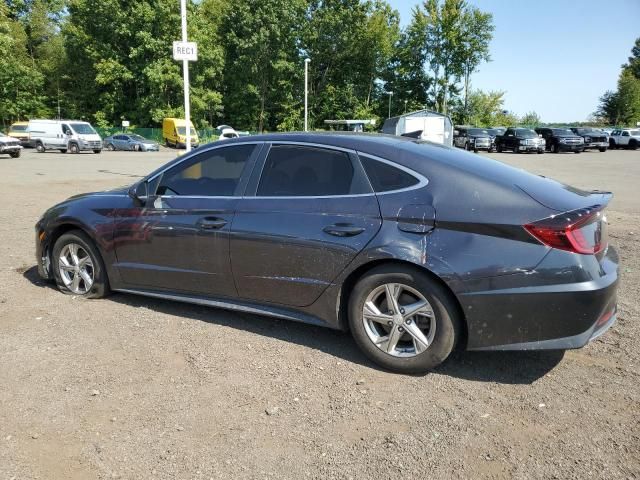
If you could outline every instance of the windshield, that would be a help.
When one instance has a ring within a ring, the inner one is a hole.
[[[538,137],[538,135],[535,131],[528,129],[517,129],[516,134],[516,136],[524,138],[533,138]]]
[[[567,129],[552,129],[553,134],[559,136],[573,136],[575,135],[571,130]]]
[[[77,134],[96,134],[96,132],[90,124],[86,123],[71,123],[70,126]]]
[[[601,132],[602,131],[591,128],[576,128],[577,133],[581,135],[584,134],[594,133],[597,134],[601,134]]]
[[[480,135],[484,135],[488,136],[489,135],[487,131],[487,130],[479,128],[472,128],[468,130],[468,132],[470,135],[474,135],[478,136]]]
[[[186,127],[182,126],[184,127],[177,127],[178,134],[181,135],[186,135]],[[191,135],[192,137],[197,135],[197,133],[195,129],[193,128],[191,128]]]
[[[506,130],[507,129],[499,128],[493,128],[488,130],[488,132],[492,135],[496,136],[498,135],[502,135]]]
[[[11,131],[27,131],[27,125],[12,125],[10,128]]]

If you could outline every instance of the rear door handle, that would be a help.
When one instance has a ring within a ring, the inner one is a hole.
[[[365,227],[360,227],[350,224],[337,223],[337,224],[330,225],[324,228],[323,231],[328,234],[339,237],[348,237],[355,236],[365,231]]]
[[[223,227],[227,224],[227,221],[223,219],[215,217],[205,217],[198,220],[197,224],[199,228],[208,230],[212,230],[219,229]]]

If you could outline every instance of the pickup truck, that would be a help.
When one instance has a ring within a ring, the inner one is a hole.
[[[591,149],[597,149],[601,152],[605,152],[609,146],[607,135],[605,132],[599,129],[579,127],[572,127],[571,130],[577,135],[583,138],[584,144],[584,150]]]
[[[609,138],[609,146],[611,149],[622,148],[629,148],[635,150],[640,147],[640,129],[615,129],[611,134]]]
[[[545,140],[538,135],[535,131],[527,128],[507,128],[503,135],[496,136],[495,143],[497,152],[501,152],[510,150],[515,153],[524,152],[537,152],[539,155],[545,153]]]
[[[0,154],[9,154],[11,158],[16,158],[20,157],[21,151],[23,147],[20,145],[20,141],[12,137],[7,136],[1,133],[0,134]]]

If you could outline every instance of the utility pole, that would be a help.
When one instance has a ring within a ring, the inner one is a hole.
[[[393,94],[393,92],[391,91],[389,92],[387,92],[389,96],[388,113],[388,118],[391,118],[391,102]]]
[[[305,60],[304,74],[305,72],[305,79],[304,102],[304,131],[307,132],[308,130],[308,66],[311,61],[308,57]]]

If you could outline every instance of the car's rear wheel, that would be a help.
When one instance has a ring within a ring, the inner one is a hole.
[[[89,298],[100,298],[106,296],[110,290],[102,258],[90,238],[84,233],[78,230],[74,230],[66,233],[59,237],[54,246],[52,252],[53,274],[59,290],[66,294],[82,296]]]
[[[105,148],[109,151],[113,151],[115,150],[115,146],[113,144],[109,143],[108,143]]]
[[[601,152],[606,152],[607,148],[605,147],[600,147],[599,150]]]
[[[557,154],[560,153],[559,143],[555,143],[553,146],[553,153]]]
[[[425,274],[413,269],[394,266],[381,266],[372,270],[357,283],[350,297],[349,308],[349,326],[356,342],[369,359],[389,370],[405,373],[423,373],[442,363],[452,351],[458,338],[460,319],[455,305],[446,289]]]
[[[637,141],[635,140],[631,140],[629,143],[629,148],[633,150],[634,150],[638,149],[639,145]]]

